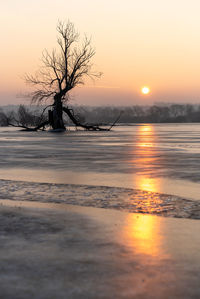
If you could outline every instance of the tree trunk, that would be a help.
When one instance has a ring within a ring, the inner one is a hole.
[[[63,118],[63,107],[61,99],[55,96],[54,99],[53,111],[52,112],[51,117],[49,117],[50,125],[52,126],[53,130],[64,130],[66,129],[64,125]]]

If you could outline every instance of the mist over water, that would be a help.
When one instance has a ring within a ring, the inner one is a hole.
[[[44,182],[74,184],[81,184],[126,187],[156,192],[179,195],[187,198],[200,199],[198,192],[200,188],[200,124],[139,124],[141,125],[115,127],[113,131],[105,132],[67,131],[61,134],[55,134],[48,132],[24,132],[11,128],[0,128],[0,166],[1,168],[0,179],[4,179],[39,182]]]

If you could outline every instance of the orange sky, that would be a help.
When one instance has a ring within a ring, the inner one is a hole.
[[[65,20],[70,19],[81,33],[86,33],[92,37],[92,43],[96,50],[94,61],[97,70],[104,72],[102,78],[95,83],[89,82],[83,87],[74,90],[74,103],[98,105],[105,104],[118,105],[151,104],[157,102],[181,102],[200,103],[200,20],[199,16],[200,6],[200,1],[194,0],[187,1],[173,0],[164,1],[158,0],[142,0],[138,1],[132,0],[76,0],[72,1],[60,0],[55,1],[49,0],[38,0],[32,1],[20,0],[16,1],[10,0],[2,0],[0,6],[0,35],[1,39],[0,62],[0,104],[18,103],[25,101],[15,96],[23,93],[26,88],[22,78],[25,73],[34,73],[40,64],[41,53],[45,48],[50,49],[56,45],[56,26],[58,19]],[[145,96],[140,94],[141,86],[150,86],[151,94]]]

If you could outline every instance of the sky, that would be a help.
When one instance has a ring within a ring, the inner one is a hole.
[[[102,77],[94,82],[88,80],[85,85],[74,89],[72,93],[72,103],[87,105],[133,105],[138,104],[145,105],[159,103],[200,103],[200,20],[199,16],[200,6],[200,0],[192,0],[188,1],[182,0],[102,0],[36,0],[32,1],[22,0],[0,0],[0,105],[28,103],[24,96],[28,88],[23,79],[25,73],[34,74],[41,64],[41,56],[44,49],[50,50],[56,46],[56,27],[58,20],[71,21],[82,35],[86,34],[92,38],[92,44],[96,51],[93,61],[95,69],[103,73]],[[143,95],[140,89],[144,86],[148,86],[150,91],[149,95]]]

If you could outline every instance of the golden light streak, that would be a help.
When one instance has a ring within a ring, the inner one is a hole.
[[[160,257],[164,255],[162,247],[162,243],[161,230],[160,228],[161,222],[159,217],[148,215],[140,215],[136,216],[132,214],[128,214],[126,220],[126,224],[123,229],[122,234],[123,239],[124,237],[124,242],[126,242],[126,245],[133,247],[134,251],[139,254],[143,254],[153,256],[160,256]]]
[[[153,192],[159,192],[160,190],[160,186],[158,180],[149,178],[144,176],[142,176],[137,179],[137,184],[139,187],[139,189],[148,191]]]

